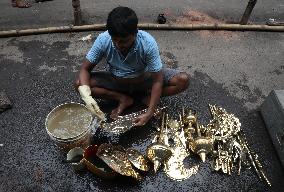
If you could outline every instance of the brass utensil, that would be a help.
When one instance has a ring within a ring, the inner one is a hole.
[[[127,149],[126,152],[128,159],[132,164],[135,167],[140,170],[145,171],[149,171],[150,167],[149,161],[145,158],[144,157],[140,152],[134,149]]]

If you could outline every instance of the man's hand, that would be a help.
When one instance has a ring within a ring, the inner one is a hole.
[[[78,90],[81,96],[82,100],[86,103],[86,107],[96,116],[101,120],[105,120],[105,114],[102,112],[97,104],[97,102],[92,98],[91,94],[91,90],[89,86],[87,85],[81,85],[83,86],[79,86]]]
[[[144,113],[140,115],[135,119],[134,120],[135,125],[133,126],[143,126],[150,120],[154,113],[149,112],[145,112],[147,113]]]

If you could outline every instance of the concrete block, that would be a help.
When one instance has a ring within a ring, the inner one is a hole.
[[[265,100],[261,107],[261,113],[262,115],[271,138],[274,146],[275,146],[277,152],[283,167],[284,167],[284,90],[273,90],[268,96]]]

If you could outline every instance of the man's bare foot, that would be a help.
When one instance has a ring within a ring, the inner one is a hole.
[[[31,4],[30,4],[24,0],[12,0],[12,6],[14,7],[23,8],[27,8],[31,7]]]
[[[122,98],[120,99],[118,107],[113,110],[112,111],[110,116],[112,119],[116,119],[125,109],[133,104],[133,100],[132,98],[127,96],[122,96],[124,97],[120,97]]]

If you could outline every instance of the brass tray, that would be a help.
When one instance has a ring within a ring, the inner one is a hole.
[[[130,176],[133,177],[138,180],[142,179],[142,178],[139,173],[132,168],[132,165],[128,159],[124,149],[120,146],[116,146],[109,144],[103,144],[98,148],[97,155],[100,159],[101,159],[111,168],[115,171],[122,175],[126,176]]]
[[[98,146],[96,145],[92,145],[88,147],[87,147],[83,155],[83,162],[89,171],[100,177],[107,179],[111,179],[115,178],[118,174],[115,172],[96,155],[98,148]]]

